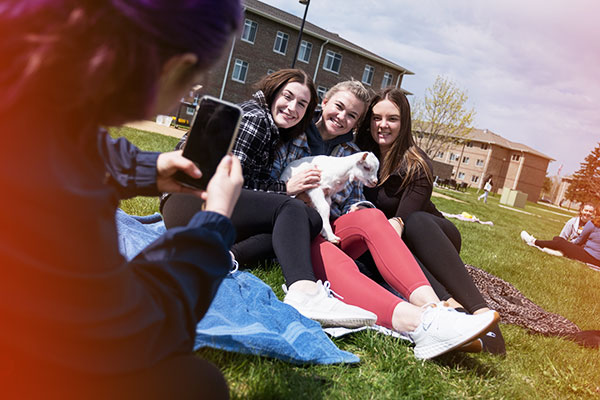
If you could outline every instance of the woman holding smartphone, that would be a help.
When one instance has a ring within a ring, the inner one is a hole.
[[[402,238],[421,265],[426,276],[440,298],[448,301],[453,307],[477,314],[489,312],[488,306],[466,270],[459,255],[461,244],[461,235],[457,228],[440,213],[430,199],[433,187],[433,181],[431,171],[431,162],[427,156],[414,142],[411,129],[410,105],[403,92],[395,88],[387,88],[375,95],[371,101],[364,120],[357,134],[356,142],[361,149],[374,152],[380,160],[379,183],[375,188],[364,188],[365,197],[383,211],[389,222]],[[505,354],[505,344],[498,327],[492,333],[482,338],[484,350],[498,354]]]
[[[228,398],[228,387],[217,367],[193,355],[195,326],[205,313],[219,285],[232,266],[228,251],[235,234],[229,218],[242,186],[241,166],[235,157],[225,156],[205,193],[184,188],[172,177],[179,169],[197,178],[202,173],[178,152],[160,154],[141,151],[123,139],[113,140],[102,126],[114,126],[169,110],[219,56],[240,24],[242,10],[238,0],[19,1],[7,0],[0,7],[0,48],[6,56],[0,63],[0,121],[3,137],[0,184],[6,195],[1,209],[0,257],[2,268],[0,314],[0,375],[2,398],[103,399]],[[166,190],[192,192],[206,201],[205,211],[195,215],[185,227],[169,231],[128,263],[119,253],[115,215],[119,200],[137,195],[155,195]]]
[[[336,326],[355,327],[374,324],[376,317],[372,313],[344,303],[332,296],[327,285],[315,278],[310,256],[310,241],[320,233],[322,222],[319,214],[299,200],[288,197],[317,186],[321,175],[316,169],[305,172],[302,176],[286,183],[271,177],[271,171],[276,145],[288,142],[302,133],[310,123],[317,101],[316,93],[313,82],[303,71],[296,69],[285,69],[264,77],[257,85],[258,91],[254,94],[253,99],[241,104],[243,114],[240,128],[233,152],[240,160],[244,177],[244,188],[232,215],[232,220],[237,232],[237,241],[232,250],[235,257],[242,264],[274,254],[281,266],[288,290],[285,301],[304,315],[319,322],[324,326]],[[187,224],[191,217],[202,208],[202,201],[189,195],[173,194],[163,199],[161,210],[167,227],[181,226]]]
[[[422,359],[430,359],[457,348],[483,334],[494,326],[499,316],[494,310],[474,317],[456,312],[439,300],[411,254],[379,209],[358,207],[356,203],[365,203],[361,183],[349,182],[341,191],[333,196],[331,206],[332,227],[341,240],[338,246],[325,240],[320,236],[316,237],[311,248],[313,265],[318,278],[328,280],[333,288],[346,302],[371,311],[377,315],[377,323],[399,332],[406,332],[415,342],[415,357]],[[272,177],[279,177],[287,165],[297,159],[312,155],[347,156],[359,150],[352,141],[354,129],[365,113],[370,96],[362,84],[356,81],[345,81],[337,84],[326,93],[322,102],[322,113],[303,134],[279,147],[272,171]],[[409,301],[405,301],[391,293],[359,271],[354,260],[366,252],[370,252],[379,271],[386,281]],[[303,177],[300,181],[309,182],[309,177]]]

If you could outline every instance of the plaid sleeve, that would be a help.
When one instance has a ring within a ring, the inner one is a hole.
[[[244,178],[244,187],[251,189],[286,193],[285,183],[272,178],[270,173],[272,166],[274,149],[272,142],[277,139],[272,137],[272,133],[268,126],[268,121],[260,115],[252,113],[244,113],[237,138],[233,148],[233,154],[239,158],[242,166],[242,170]]]

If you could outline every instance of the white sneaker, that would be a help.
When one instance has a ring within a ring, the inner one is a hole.
[[[522,240],[528,245],[531,246],[537,247],[535,244],[536,238],[531,235],[527,232],[525,231],[521,231],[520,235]]]
[[[443,302],[424,306],[424,311],[421,317],[421,322],[415,331],[407,333],[415,344],[414,352],[416,359],[428,359],[436,357],[474,340],[493,328],[500,318],[498,313],[492,310],[476,315],[470,315],[458,312],[452,308],[446,307]]]
[[[374,325],[378,317],[373,313],[356,306],[348,305],[333,297],[328,281],[323,284],[320,280],[316,282],[317,284],[317,291],[312,294],[297,290],[288,290],[284,285],[282,286],[286,295],[283,302],[293,307],[303,315],[320,323],[324,327],[338,327],[355,328]]]

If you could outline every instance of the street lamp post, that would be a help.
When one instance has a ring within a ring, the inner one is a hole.
[[[300,3],[306,6],[299,33],[298,41],[296,47],[293,59],[291,66],[291,68],[294,68],[298,54],[303,32],[305,22],[309,5],[310,5],[310,0],[299,0],[299,4]]]

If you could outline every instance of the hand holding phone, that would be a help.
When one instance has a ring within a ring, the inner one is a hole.
[[[202,177],[198,179],[191,177],[181,170],[176,173],[175,178],[183,185],[197,189],[205,189],[223,157],[231,151],[236,138],[242,114],[241,108],[231,103],[208,96],[202,96],[195,117],[183,148],[183,156],[193,161],[202,173]]]

